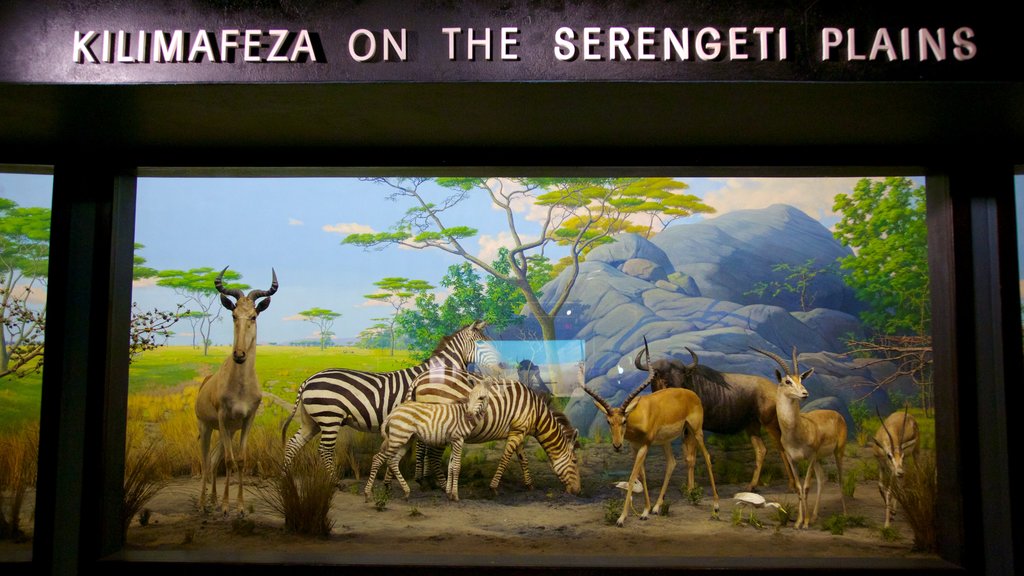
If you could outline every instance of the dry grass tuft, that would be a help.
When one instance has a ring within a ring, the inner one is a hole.
[[[19,540],[28,537],[21,528],[21,514],[28,489],[36,483],[38,453],[39,423],[33,423],[10,435],[0,436],[0,540],[5,539]]]
[[[276,469],[280,471],[269,482],[256,488],[257,492],[263,501],[273,510],[284,517],[286,531],[293,533],[318,537],[328,537],[335,522],[328,516],[336,489],[335,479],[321,463],[315,450],[302,450],[293,460],[288,471],[283,470],[283,464],[279,459]]]
[[[165,459],[160,443],[153,439],[146,439],[143,431],[138,427],[129,426],[126,439],[125,472],[122,517],[124,530],[126,534],[132,520],[155,495],[168,484],[168,476],[162,463]]]
[[[906,469],[903,479],[894,485],[894,494],[914,532],[914,547],[915,551],[936,552],[937,540],[935,521],[935,508],[938,498],[935,457],[932,451],[922,451]]]

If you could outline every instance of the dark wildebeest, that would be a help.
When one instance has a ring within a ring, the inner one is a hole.
[[[550,389],[542,379],[539,367],[529,359],[522,359],[517,366],[517,377],[518,381],[526,385],[527,387],[541,395],[546,404],[550,404],[553,395]]]
[[[695,391],[704,406],[704,431],[722,434],[733,434],[745,431],[749,434],[755,455],[755,469],[747,490],[752,490],[757,486],[767,450],[761,434],[763,429],[772,437],[781,456],[792,489],[794,485],[785,456],[781,448],[781,431],[778,421],[775,402],[777,386],[767,378],[745,374],[720,372],[708,366],[699,364],[697,356],[690,348],[686,347],[694,361],[690,366],[677,359],[663,359],[651,361],[646,339],[644,348],[634,357],[634,365],[640,370],[650,373],[651,392],[670,387],[684,388]]]

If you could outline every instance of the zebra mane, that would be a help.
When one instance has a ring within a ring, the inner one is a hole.
[[[472,326],[475,323],[471,323],[463,326],[449,335],[444,335],[430,355],[432,357],[437,356],[440,352],[448,347],[451,343],[453,341],[468,328]]]

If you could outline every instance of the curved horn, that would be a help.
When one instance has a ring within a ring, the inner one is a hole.
[[[693,360],[693,364],[689,366],[683,365],[688,370],[692,370],[696,368],[698,364],[698,358],[694,351],[688,347],[684,347],[690,354]]]
[[[648,345],[646,338],[644,335],[644,348],[642,351],[638,352],[634,359],[634,364],[636,368],[642,371],[649,371],[649,359],[650,357]],[[646,355],[646,360],[642,366],[641,364],[641,357]]]
[[[249,299],[254,301],[259,298],[271,296],[278,290],[278,281],[276,276],[276,272],[272,267],[272,283],[269,290],[260,290],[254,289],[248,294]]]
[[[797,357],[798,355],[797,351],[797,347],[794,345],[792,350],[793,370],[794,375],[799,373]]]
[[[650,379],[646,381],[634,390],[625,398],[621,404],[621,406],[623,409],[627,408],[632,400],[645,388],[650,384]]]
[[[228,289],[223,286],[223,276],[229,266],[226,266],[220,273],[214,281],[215,288],[222,294],[235,297],[236,299],[244,297],[244,293],[238,289]]]
[[[608,402],[596,393],[584,385],[582,387],[586,393],[590,395],[594,400],[604,407],[606,412],[613,409]]]
[[[876,404],[876,413],[881,423],[882,427],[885,431],[889,439],[891,449],[895,448],[895,443],[892,436],[880,414],[880,413],[878,408]]]
[[[757,348],[751,347],[751,349],[764,355],[774,360],[782,367],[786,374],[791,376],[794,374],[790,370],[786,365],[784,360],[779,356],[773,353],[763,350]],[[794,353],[795,355],[795,348]]]

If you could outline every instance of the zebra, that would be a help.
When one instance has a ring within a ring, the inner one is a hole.
[[[517,380],[504,378],[482,377],[454,366],[422,373],[414,383],[412,399],[419,402],[450,403],[467,397],[482,379],[493,381],[484,417],[465,439],[466,443],[474,444],[506,439],[505,450],[489,487],[496,493],[502,476],[513,455],[517,457],[523,471],[524,484],[531,489],[533,484],[523,446],[525,436],[533,436],[545,451],[553,470],[570,494],[577,495],[580,490],[580,476],[576,450],[578,446],[578,432],[564,414],[550,407],[545,397]],[[431,467],[439,484],[451,482],[442,478],[440,463],[443,447],[425,446],[421,443],[417,448],[416,474],[419,481]]]
[[[383,420],[398,404],[409,396],[410,386],[415,378],[425,372],[445,366],[455,366],[463,369],[478,358],[478,348],[493,348],[483,343],[489,340],[483,331],[486,325],[485,321],[475,321],[442,339],[428,360],[415,366],[388,372],[371,372],[352,369],[326,369],[310,376],[300,385],[292,412],[282,427],[282,443],[292,419],[298,414],[300,419],[300,428],[288,441],[285,447],[284,466],[286,470],[303,446],[316,435],[320,434],[318,452],[322,462],[330,472],[334,474],[334,450],[338,434],[344,425],[365,433],[378,431]]]
[[[418,440],[418,445],[427,445],[443,448],[450,443],[451,451],[445,490],[450,500],[458,501],[458,479],[461,466],[461,454],[465,438],[473,431],[483,417],[488,403],[488,397],[491,386],[491,378],[478,379],[466,399],[451,403],[435,403],[412,401],[404,402],[391,411],[382,424],[381,431],[384,437],[380,450],[374,455],[364,493],[368,502],[372,497],[372,489],[380,466],[386,463],[388,472],[397,478],[407,500],[411,491],[399,469],[399,463],[414,438]]]

